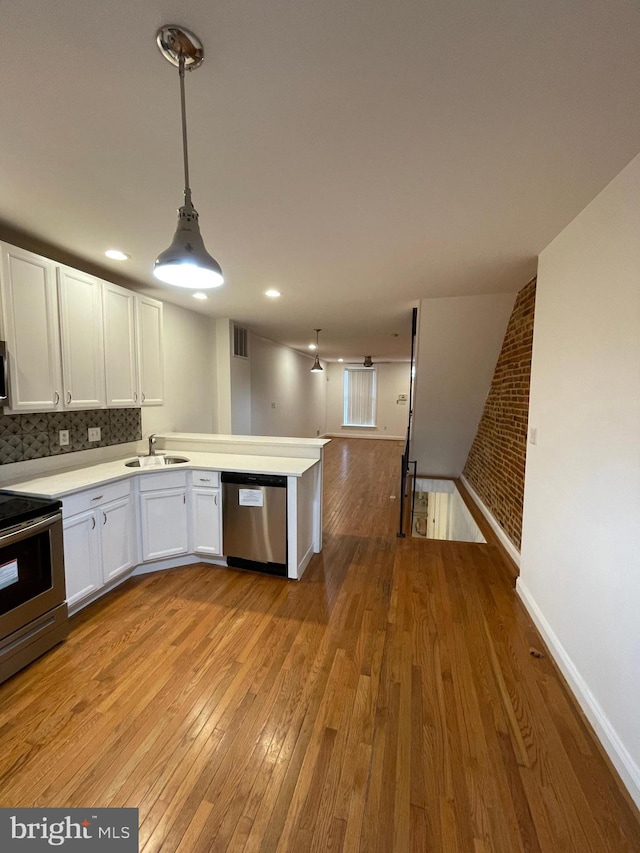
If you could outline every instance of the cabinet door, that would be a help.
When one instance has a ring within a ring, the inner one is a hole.
[[[102,581],[107,583],[125,572],[133,566],[135,561],[134,536],[134,515],[131,497],[127,496],[101,506],[96,511],[99,518],[101,541],[102,571]]]
[[[198,553],[212,555],[218,555],[222,554],[221,541],[220,493],[218,489],[204,488],[192,488],[191,497],[192,550]]]
[[[93,277],[66,267],[59,267],[58,274],[61,336],[62,342],[63,404],[68,409],[87,409],[105,407],[103,330],[101,282]]]
[[[92,510],[69,517],[63,522],[64,534],[64,551],[67,604],[71,606],[96,591],[102,586],[102,582],[96,513]]]
[[[11,405],[5,408],[5,412],[51,411],[59,407],[61,394],[60,345],[55,274],[55,265],[46,259],[14,247],[2,245],[2,270],[0,278],[2,301],[3,333],[8,347]]]
[[[139,377],[140,389],[140,401],[142,405],[162,405],[164,396],[163,339],[163,322],[162,303],[150,298],[138,296],[136,302]]]
[[[183,554],[188,552],[186,497],[186,489],[168,489],[159,491],[141,492],[140,497],[140,512],[142,539],[143,560],[151,560]]]
[[[138,405],[138,386],[135,332],[135,294],[113,284],[104,282],[103,287],[104,334],[105,356],[106,398],[107,406],[122,407]]]

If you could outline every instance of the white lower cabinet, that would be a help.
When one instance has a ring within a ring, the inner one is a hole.
[[[113,483],[74,493],[63,498],[65,568],[68,605],[73,609],[79,602],[81,607],[97,597],[101,590],[142,562],[152,562],[190,554],[219,558],[222,554],[222,515],[219,472],[206,470],[176,471],[162,469],[157,472],[141,474],[136,480]]]
[[[195,553],[207,556],[220,556],[222,552],[222,518],[220,486],[220,473],[204,469],[190,471],[190,550]]]
[[[111,502],[100,507],[99,512],[101,517],[100,530],[102,565],[102,580],[107,583],[115,579],[131,568],[135,561],[134,530],[133,520],[134,518],[133,503],[130,495]]]
[[[221,555],[221,503],[219,489],[193,487],[191,491],[191,517],[192,551],[199,554],[217,556]]]
[[[136,564],[135,532],[135,510],[130,491],[130,483],[120,484],[79,492],[63,499],[64,526],[64,547],[67,602],[70,607],[97,592],[104,586],[129,570]]]
[[[94,509],[70,517],[64,521],[64,546],[66,589],[67,601],[69,607],[100,589],[102,585],[102,577],[96,515]]]
[[[140,510],[142,553],[143,562],[176,556],[188,553],[188,535],[186,493],[186,479],[183,471],[144,476],[140,484]]]

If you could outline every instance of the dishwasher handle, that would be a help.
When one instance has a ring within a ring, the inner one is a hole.
[[[287,477],[279,475],[269,475],[229,472],[221,472],[221,481],[223,484],[228,483],[251,487],[265,486],[266,487],[286,488],[287,484]]]

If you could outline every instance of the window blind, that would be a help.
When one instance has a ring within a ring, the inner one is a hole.
[[[363,426],[374,427],[376,411],[376,370],[362,367],[347,367],[344,371],[344,399],[343,422],[344,426]]]

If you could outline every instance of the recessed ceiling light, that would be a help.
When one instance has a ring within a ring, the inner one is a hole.
[[[270,298],[277,298],[281,296],[281,292],[275,289],[269,289],[265,291],[265,295]]]
[[[345,361],[344,360],[343,358],[339,358],[338,361],[339,362],[341,363]]]
[[[200,300],[206,300],[208,299],[208,295],[206,293],[202,292],[197,292],[192,294],[193,298]]]
[[[316,344],[312,344],[314,343],[308,345],[308,349],[312,350],[316,350],[317,348]]]
[[[114,260],[123,261],[130,259],[130,255],[117,249],[107,249],[104,253],[107,257]]]

